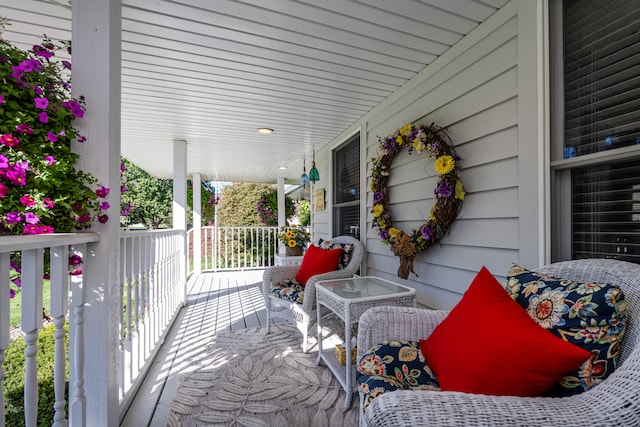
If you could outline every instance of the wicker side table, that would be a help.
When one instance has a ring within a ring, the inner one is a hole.
[[[287,255],[283,253],[279,253],[275,255],[274,263],[276,266],[291,265],[296,265],[301,263],[304,256],[303,255],[297,256],[287,256]]]
[[[370,276],[364,276],[355,278],[321,281],[316,284],[317,316],[318,338],[318,355],[317,364],[324,362],[338,380],[345,391],[346,395],[344,407],[350,408],[354,391],[354,367],[351,362],[351,326],[357,323],[361,315],[369,308],[383,305],[416,307],[415,289],[394,283],[378,277]],[[345,330],[345,342],[346,366],[341,366],[334,353],[334,349],[322,350],[322,316],[321,306],[324,306],[334,313],[344,322]]]

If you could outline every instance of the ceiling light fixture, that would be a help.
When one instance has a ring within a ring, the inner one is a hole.
[[[286,170],[289,168],[286,166],[279,166],[278,169],[281,170]]]
[[[274,132],[274,130],[270,128],[257,128],[257,132],[259,133],[266,134],[270,134]]]

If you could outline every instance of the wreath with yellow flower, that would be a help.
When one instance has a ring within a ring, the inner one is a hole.
[[[458,171],[459,158],[444,131],[432,124],[427,126],[407,124],[393,134],[383,138],[379,138],[378,157],[372,159],[372,167],[371,190],[373,194],[373,224],[384,244],[390,245],[395,255],[400,257],[399,277],[407,279],[410,271],[417,276],[413,269],[413,262],[418,253],[438,243],[448,230],[460,212],[465,193]],[[389,203],[389,182],[391,166],[396,156],[406,148],[410,154],[426,152],[429,158],[435,159],[434,167],[439,179],[434,192],[436,200],[427,220],[409,234],[394,227]]]

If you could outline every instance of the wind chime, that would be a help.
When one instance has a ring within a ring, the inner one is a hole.
[[[313,153],[312,166],[309,172],[309,180],[313,183],[314,183],[320,179],[319,173],[317,167],[316,169],[315,156],[315,150],[313,150]]]
[[[304,187],[305,189],[308,184],[309,186],[309,178],[307,174],[306,173],[306,167],[305,158],[303,155],[303,172],[301,176],[300,177],[300,185],[302,185],[304,190]]]

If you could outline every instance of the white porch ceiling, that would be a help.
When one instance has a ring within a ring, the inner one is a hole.
[[[311,153],[328,143],[505,4],[506,0],[123,0],[122,45],[122,154],[153,175],[164,178],[172,177],[173,140],[187,140],[188,173],[202,173],[203,179],[224,181],[275,182],[276,176],[284,176],[289,184],[299,181],[304,154],[309,168]],[[41,40],[43,33],[55,39],[71,39],[71,21],[70,0],[0,0],[0,15],[12,20],[3,37],[27,48]],[[258,127],[274,128],[275,132],[269,135],[257,134]],[[277,170],[280,165],[289,166],[286,171]]]

